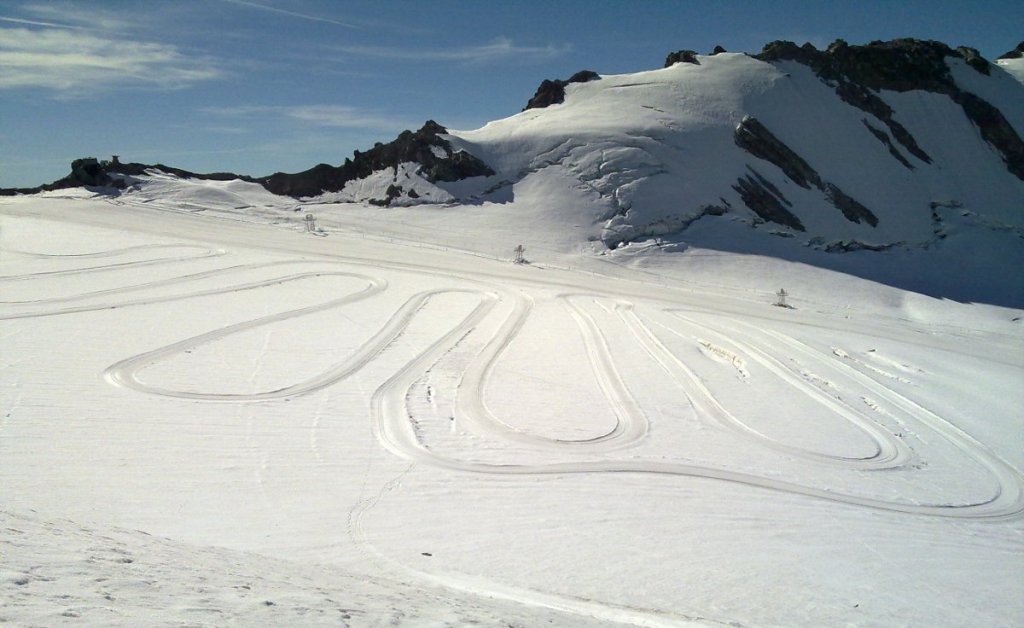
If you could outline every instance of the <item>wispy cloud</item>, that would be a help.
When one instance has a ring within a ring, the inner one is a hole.
[[[391,130],[408,127],[407,120],[387,116],[360,108],[342,105],[310,105],[276,106],[245,105],[233,107],[211,107],[200,109],[202,113],[221,117],[253,119],[270,116],[292,120],[318,127],[381,130]]]
[[[246,0],[221,0],[227,3],[278,14],[309,21],[325,23],[354,29],[358,28],[356,25],[338,20],[298,12],[279,8],[273,6]]]
[[[0,22],[13,23],[21,25],[39,26],[55,28],[76,29],[81,28],[76,26],[64,24],[49,22],[17,18],[0,16]]]
[[[28,29],[24,28],[0,28],[0,89],[41,88],[71,97],[87,95],[115,87],[136,86],[164,89],[174,89],[221,76],[221,71],[207,60],[188,57],[172,45],[101,36],[63,28]]]
[[[29,15],[39,20],[36,24],[45,26],[72,29],[82,29],[114,32],[127,30],[137,26],[132,13],[123,11],[119,12],[93,5],[86,6],[78,5],[68,2],[51,2],[47,3],[27,3],[20,5],[20,12]]]
[[[335,49],[353,55],[389,59],[423,61],[450,61],[472,63],[484,63],[508,60],[535,62],[553,59],[570,51],[571,47],[567,45],[525,46],[516,44],[508,37],[500,37],[488,43],[479,45],[448,48],[422,49],[398,47],[353,45],[335,47]]]

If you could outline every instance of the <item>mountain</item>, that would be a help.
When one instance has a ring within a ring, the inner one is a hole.
[[[759,55],[721,53],[705,57],[693,54],[662,69],[634,74],[544,82],[524,112],[472,131],[452,131],[446,136],[453,146],[484,161],[496,174],[454,184],[425,175],[413,160],[402,162],[347,183],[335,200],[406,203],[503,201],[509,187],[536,177],[566,176],[578,183],[582,194],[594,193],[606,212],[600,238],[609,248],[647,237],[681,234],[705,217],[735,218],[764,231],[828,249],[881,248],[905,244],[925,245],[942,236],[952,213],[970,216],[993,227],[1020,230],[1024,216],[1024,106],[1024,86],[1000,66],[990,64],[970,49],[953,49],[936,42],[901,40],[852,47],[839,41],[826,51],[774,41]]]
[[[350,182],[322,200],[405,205],[431,203],[512,203],[538,189],[570,189],[575,200],[561,207],[564,226],[589,225],[588,236],[611,249],[657,237],[662,242],[763,253],[830,267],[942,296],[1024,305],[1024,286],[1018,281],[994,290],[982,287],[983,275],[1012,275],[1024,260],[1024,87],[1010,71],[1010,59],[991,64],[971,49],[909,39],[855,46],[838,41],[825,50],[773,41],[759,55],[672,53],[664,69],[607,77],[584,71],[565,81],[544,81],[524,111],[473,131],[450,131],[444,136],[452,147],[478,158],[496,174],[451,182],[432,179],[414,162],[403,162]],[[900,270],[874,270],[881,258],[839,258],[850,251],[931,250],[945,247],[945,254],[898,261]],[[947,263],[974,271],[950,291]]]
[[[686,49],[669,54],[663,69],[607,77],[585,70],[566,80],[545,80],[522,112],[471,131],[448,130],[433,121],[333,166],[323,163],[305,172],[244,179],[274,192],[308,201],[364,203],[391,207],[435,204],[480,206],[540,204],[559,199],[543,228],[582,229],[581,236],[608,250],[652,242],[669,251],[694,246],[762,254],[829,267],[938,296],[1024,306],[1024,287],[1019,280],[986,287],[982,275],[1011,273],[1024,262],[1024,97],[1019,50],[991,64],[971,48],[952,48],[940,42],[902,39],[859,46],[837,40],[824,51],[783,41],[771,42],[758,55],[717,51],[704,57]],[[850,258],[844,253],[902,251],[896,258]],[[953,287],[948,280],[947,264],[970,270]],[[515,236],[529,242],[534,228],[524,217]],[[120,172],[136,175],[146,170],[137,164]]]

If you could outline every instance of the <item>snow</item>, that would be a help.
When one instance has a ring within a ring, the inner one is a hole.
[[[316,198],[297,200],[270,194],[254,183],[181,179],[155,171],[131,179],[125,193],[104,196],[82,188],[0,200],[0,625],[176,625],[1019,625],[1023,623],[1024,379],[1023,185],[947,97],[920,92],[878,93],[934,160],[904,168],[863,124],[888,132],[884,123],[842,102],[804,66],[725,53],[658,70],[568,85],[564,103],[444,136],[498,171],[494,176],[431,184],[412,162],[395,165]],[[879,229],[856,223],[733,143],[734,126],[746,115],[755,116],[821,174],[879,215]],[[754,220],[730,186],[750,168],[774,183],[809,227],[806,235]],[[1019,64],[1006,60],[988,78],[951,59],[956,84],[996,104],[1021,129]],[[823,252],[836,240],[898,245],[885,251]],[[615,231],[632,239],[611,251],[601,240]],[[377,206],[393,185],[403,190],[388,207]],[[527,264],[509,264],[517,244],[524,247]],[[772,307],[782,287],[792,308]],[[724,215],[704,215],[707,204],[726,207]],[[305,215],[313,214],[319,231],[306,232]]]
[[[1024,333],[1021,309],[940,300],[800,263],[720,249],[635,243],[602,255],[596,238],[612,204],[573,172],[609,177],[641,163],[626,150],[595,166],[582,143],[559,150],[573,165],[528,164],[534,172],[510,185],[513,201],[414,208],[305,203],[265,195],[249,184],[139,178],[138,190],[109,199],[79,190],[0,200],[0,563],[0,623],[13,626],[81,622],[90,625],[274,624],[429,625],[1018,625],[1023,622],[1024,454]],[[755,231],[725,215],[697,222],[709,242]],[[306,212],[314,213],[326,238],[303,232]],[[771,307],[781,286],[795,309]],[[529,264],[507,262],[521,242]],[[651,74],[703,72],[683,64]],[[594,83],[637,90],[609,76]],[[559,109],[518,115],[537,121]],[[972,279],[969,266],[949,281]],[[914,106],[941,112],[924,98]]]
[[[428,202],[433,203],[443,203],[453,200],[452,195],[421,177],[418,172],[418,164],[405,162],[392,169],[379,171],[364,179],[350,181],[339,195],[329,200],[347,202],[363,199],[386,199],[387,189],[392,185],[402,186],[404,194],[397,199],[396,205],[408,205]],[[414,191],[418,196],[412,199],[408,196],[409,191]]]
[[[996,61],[997,65],[1008,73],[1022,83],[1024,83],[1024,58],[1019,58],[1015,59],[1001,59]]]
[[[650,72],[602,76],[599,80],[567,85],[565,103],[523,112],[472,131],[450,131],[449,141],[486,161],[498,174],[443,186],[458,199],[528,207],[519,197],[520,186],[531,180],[561,178],[581,194],[598,195],[598,202],[566,203],[558,211],[561,233],[572,225],[597,226],[588,235],[652,236],[709,250],[735,238],[734,230],[720,225],[737,221],[754,229],[754,237],[744,237],[743,250],[801,262],[833,242],[854,241],[871,245],[896,245],[899,256],[914,258],[916,250],[938,248],[932,203],[957,206],[1007,255],[976,277],[1013,274],[1024,258],[1020,254],[1024,182],[1008,172],[1002,158],[948,96],[920,91],[878,93],[933,161],[924,163],[890,138],[914,169],[903,166],[865,125],[889,134],[885,122],[844,102],[807,67],[795,62],[765,63],[742,54],[724,53]],[[878,227],[850,221],[816,188],[806,190],[791,182],[779,168],[744,151],[733,142],[734,127],[747,115],[755,117],[829,181],[877,215]],[[916,261],[897,260],[864,272],[864,277],[936,296],[1019,305],[1024,302],[1024,284],[965,287],[943,293],[923,279]],[[954,78],[962,88],[993,102],[1019,131],[1024,127],[1024,87],[997,67],[988,78],[956,59],[948,61]],[[800,234],[755,218],[732,187],[752,169],[779,188],[808,231]],[[815,256],[813,264],[849,271],[848,266],[871,266],[838,261],[836,255]],[[956,255],[926,257],[949,273],[957,273]],[[725,219],[695,218],[708,204],[728,209]],[[942,220],[955,223],[960,219],[945,211]],[[544,239],[544,226],[529,235]],[[778,232],[790,237],[780,244]]]

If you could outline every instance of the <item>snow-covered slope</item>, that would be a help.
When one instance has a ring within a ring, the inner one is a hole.
[[[266,205],[258,184],[147,178],[136,191],[114,198],[77,190],[0,201],[0,625],[87,625],[616,626],[1021,625],[1024,521],[1023,336],[1020,310],[936,300],[805,266],[734,254],[687,251],[685,278],[617,264],[619,253],[552,256],[559,240],[530,264],[512,264],[436,245],[439,238],[467,244],[499,242],[499,207],[400,208]],[[531,219],[572,203],[571,177],[528,178],[511,189],[538,204]],[[327,226],[315,235],[302,231],[308,208]],[[779,285],[789,288],[792,309],[772,306]]]
[[[1001,59],[996,62],[998,65],[1024,84],[1024,58],[1018,57],[1019,58],[1005,59]]]
[[[544,246],[551,228],[600,245],[595,251],[643,241],[763,254],[820,265],[939,296],[1016,305],[1024,304],[1024,285],[985,285],[986,276],[1003,275],[1024,262],[1024,87],[1011,73],[1014,59],[991,64],[933,42],[909,41],[875,46],[830,48],[829,53],[776,45],[760,57],[722,53],[648,72],[601,77],[564,84],[564,102],[527,110],[472,131],[448,131],[450,146],[483,160],[496,174],[446,182],[418,175],[414,162],[379,171],[319,200],[411,205],[432,203],[475,205],[500,214],[503,206],[531,208],[546,204],[548,213],[541,222],[527,217],[503,231],[511,238]],[[863,54],[880,65],[904,53],[909,58],[906,78],[886,79],[884,67],[850,78],[847,57]],[[961,268],[964,254],[973,256],[968,265],[980,284],[941,290],[942,276]],[[886,256],[847,256],[850,251],[890,251]]]
[[[737,181],[753,179],[762,183],[800,223],[805,231],[782,224],[766,224],[763,229],[824,241],[856,240],[873,245],[929,243],[942,216],[934,216],[934,204],[976,214],[989,222],[1018,229],[1024,226],[1024,181],[1008,172],[1002,156],[980,137],[978,130],[948,96],[921,90],[879,93],[931,162],[916,157],[891,138],[883,122],[847,103],[809,67],[795,61],[765,62],[740,53],[700,57],[700,64],[679,63],[664,69],[568,85],[565,102],[542,109],[531,109],[475,131],[452,133],[462,145],[497,170],[499,180],[520,181],[550,168],[565,171],[600,194],[612,214],[600,234],[607,243],[680,231],[713,206],[726,210],[726,215],[757,224],[759,216],[745,204]],[[735,133],[746,116],[752,116],[826,180],[870,210],[878,223],[848,219],[817,186],[802,187],[775,164],[737,145]],[[997,66],[987,78],[967,66],[961,59],[948,59],[956,83],[997,105],[1018,132],[1024,132],[1024,86]],[[481,194],[493,182],[480,181]]]

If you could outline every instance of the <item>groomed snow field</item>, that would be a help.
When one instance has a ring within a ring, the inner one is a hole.
[[[1024,337],[1019,310],[942,301],[799,264],[699,249],[639,268],[624,251],[600,257],[578,245],[525,250],[529,264],[514,265],[502,216],[462,222],[453,208],[423,208],[422,232],[401,214],[363,206],[324,206],[320,237],[304,231],[301,213],[284,206],[231,210],[248,202],[210,182],[197,202],[128,202],[75,191],[0,201],[0,625],[469,625],[1018,626],[1024,623],[1024,419]],[[785,287],[792,308],[773,307],[775,290]],[[431,224],[448,226],[443,246]]]

